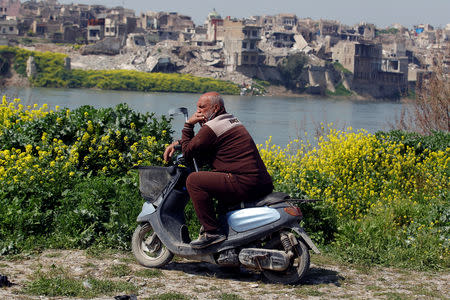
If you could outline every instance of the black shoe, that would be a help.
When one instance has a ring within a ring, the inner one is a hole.
[[[204,232],[204,233],[200,235],[198,239],[191,242],[190,246],[195,249],[201,249],[220,242],[224,241],[226,238],[226,236],[222,234],[218,233],[212,233]]]

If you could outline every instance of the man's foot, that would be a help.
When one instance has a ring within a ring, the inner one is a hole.
[[[220,242],[224,241],[226,238],[226,236],[222,234],[218,233],[211,233],[205,232],[200,235],[198,239],[191,242],[190,246],[195,249],[201,249]]]

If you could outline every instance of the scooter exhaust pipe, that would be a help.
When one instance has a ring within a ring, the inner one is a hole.
[[[288,254],[283,251],[267,249],[253,248],[245,248],[240,251],[239,256],[239,261],[247,267],[259,270],[263,270],[284,271],[289,267],[290,262],[290,258]]]

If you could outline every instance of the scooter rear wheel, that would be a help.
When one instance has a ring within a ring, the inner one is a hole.
[[[161,267],[165,265],[171,261],[174,255],[167,248],[160,240],[153,230],[149,223],[145,223],[138,226],[135,231],[132,238],[132,251],[135,257],[140,264],[146,267]]]
[[[288,284],[294,284],[300,282],[309,269],[310,263],[310,257],[308,248],[302,240],[297,239],[298,243],[295,247],[294,256],[288,269],[282,272],[268,270],[264,270],[262,273],[269,281],[277,283]],[[283,250],[280,240],[278,236],[268,243],[268,248],[272,249]]]

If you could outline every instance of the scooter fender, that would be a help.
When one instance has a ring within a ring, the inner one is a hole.
[[[314,251],[314,253],[319,254],[320,254],[320,252],[311,239],[304,230],[303,228],[299,227],[293,227],[292,230],[294,230],[307,245],[310,249]]]
[[[152,203],[148,202],[145,202],[143,205],[142,210],[139,215],[138,214],[137,221],[138,223],[149,222],[150,218],[150,215],[154,213],[156,210]]]

